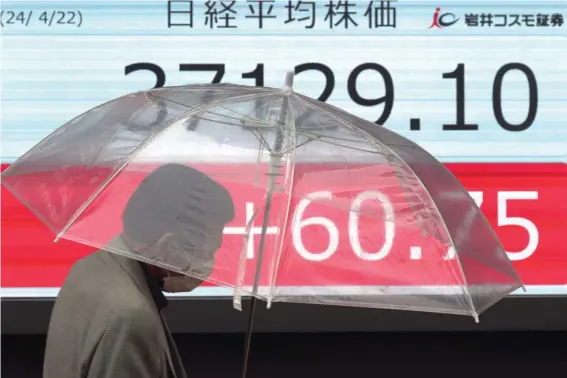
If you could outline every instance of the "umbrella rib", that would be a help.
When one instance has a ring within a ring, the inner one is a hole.
[[[134,157],[150,143],[159,137],[176,124],[195,114],[216,106],[220,103],[236,103],[249,98],[254,99],[272,95],[271,93],[260,95],[256,93],[232,97],[231,99],[225,99],[210,103],[206,105],[192,109],[182,115],[165,127],[158,133],[152,135],[137,147],[124,162],[115,169],[105,180],[99,187],[73,215],[57,235],[54,242],[57,242],[62,236],[100,194],[127,165],[131,162]]]
[[[218,113],[209,111],[206,112],[208,113],[227,118],[236,120],[241,121],[242,118],[247,118],[253,122],[262,123],[266,124],[261,120],[254,117],[251,117],[247,115],[241,114],[229,108],[221,106],[216,107],[222,108],[229,111],[242,116],[241,118],[232,117]],[[179,105],[188,108],[195,109],[195,108],[177,101],[170,99],[165,98],[148,92],[149,96]],[[201,119],[205,119],[203,116]],[[237,123],[236,126],[240,126]],[[252,98],[257,98],[256,96]],[[208,102],[211,103],[213,102]],[[209,120],[211,119],[206,119]]]
[[[273,153],[271,146],[261,133],[256,129],[253,129],[251,126],[249,131],[258,139],[258,140],[260,144],[264,146],[268,151],[268,152]],[[272,103],[271,102],[268,98],[268,103]],[[258,108],[260,106],[257,106],[254,110]],[[243,127],[247,127],[245,126],[243,125]]]
[[[255,118],[253,118],[247,115],[241,114],[233,110],[219,106],[218,107],[232,112],[241,116],[240,118],[230,116],[214,112],[208,111],[207,113],[221,117],[224,117],[239,122],[233,125],[237,126],[241,126],[242,124],[242,119],[245,119],[251,123],[255,123],[264,126],[272,126],[272,124],[265,122]],[[200,117],[200,119],[202,119],[214,121],[214,119],[204,118],[206,117]]]
[[[353,142],[355,143],[366,142],[363,140],[358,140],[347,138],[343,138],[334,136],[324,135],[320,135],[316,133],[308,131],[303,130],[299,129],[301,133],[309,135],[309,134],[314,136],[318,138],[325,138],[343,141]]]
[[[324,140],[322,139],[326,137],[320,137],[316,139],[310,139],[311,141],[316,140],[318,140],[324,143],[326,143],[332,145],[333,145],[347,149],[355,150],[357,151],[375,154],[380,154],[380,151],[375,151],[358,148],[344,145],[338,143],[334,143],[330,141]]]
[[[227,110],[239,116],[241,116],[245,117],[249,120],[251,120],[257,123],[261,124],[270,125],[269,123],[265,122],[265,120],[255,117],[250,116],[252,115],[245,115],[238,112],[233,109],[222,107],[220,107]],[[259,104],[252,109],[250,113],[255,112],[260,106]],[[235,118],[233,119],[237,119],[239,118]]]
[[[251,131],[257,138],[262,145],[271,153],[273,152],[272,147],[265,137],[257,130],[252,130],[254,131]]]
[[[257,100],[254,108],[250,113],[250,114],[254,113],[257,116],[259,112],[258,111],[259,107],[260,109],[261,103],[258,101]],[[261,122],[262,121],[260,118],[256,117],[253,117],[256,119]]]
[[[97,153],[87,166],[92,167],[103,152],[108,146],[114,138],[116,138],[117,134],[122,130],[119,126],[108,138],[105,144],[101,147]],[[133,116],[137,116],[141,113],[147,109],[148,105],[147,104],[135,111],[132,116],[129,117],[130,120]],[[151,123],[150,126],[157,121],[157,117],[156,120]],[[131,132],[137,133],[136,129]]]
[[[240,113],[232,109],[222,106],[216,106],[226,110],[239,116],[241,118],[233,117],[215,112],[207,111],[205,112],[216,116],[223,117],[237,121],[239,123],[231,123],[219,120],[216,120],[212,118],[200,117],[200,119],[220,124],[224,124],[230,126],[247,127],[251,128],[261,126],[274,127],[275,125],[254,117]],[[271,152],[270,146],[264,138],[255,130],[250,130],[267,150]],[[174,100],[164,98],[148,92],[148,95],[165,101],[169,101],[188,108],[192,108],[190,106],[181,103]],[[247,125],[245,122],[257,123],[255,125]],[[259,108],[260,104],[252,110],[252,112]],[[254,97],[255,100],[259,97]],[[246,121],[243,123],[243,119]]]
[[[302,133],[308,135],[312,135],[318,138],[325,138],[338,140],[351,142],[358,143],[363,142],[365,141],[346,138],[336,137],[337,136],[320,135],[316,133],[310,131],[302,130],[301,127],[298,131],[298,133]],[[395,144],[398,146],[402,146],[410,148],[416,148],[412,145],[406,144]]]
[[[458,264],[464,284],[463,290],[466,294],[469,305],[474,314],[475,319],[478,323],[478,314],[474,306],[467,279],[461,262],[451,234],[445,221],[442,216],[438,216],[440,222],[449,239],[449,241],[457,256],[456,261],[457,259]],[[383,146],[407,168],[418,180],[419,184],[433,205],[437,214],[441,214],[438,206],[425,186],[413,169],[393,150],[365,131],[359,129],[359,131],[365,134],[370,140]],[[312,104],[314,106],[331,117],[340,122],[348,128],[353,129],[352,125],[350,125],[344,120],[323,107],[319,106],[315,103]]]
[[[239,123],[241,124],[231,123],[227,121],[216,120],[211,118],[201,117],[198,119],[216,123],[221,124],[232,126],[245,127],[252,127],[254,126],[249,126],[245,124]],[[231,117],[226,117],[232,119],[234,119]]]
[[[283,154],[287,154],[294,150],[298,149],[298,148],[316,140],[318,139],[308,138],[308,139],[294,146],[287,149],[283,152]]]
[[[217,89],[221,88],[225,91],[230,90],[235,92],[252,91],[256,92],[265,91],[274,91],[278,88],[264,87],[253,87],[246,85],[226,83],[210,83],[208,84],[190,84],[167,86],[168,87],[153,88],[151,92],[162,92],[170,90],[194,90],[198,89],[199,90],[203,89],[204,90]]]

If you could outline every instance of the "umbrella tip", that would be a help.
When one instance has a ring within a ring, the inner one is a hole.
[[[292,90],[293,87],[294,73],[293,71],[288,71],[286,74],[286,76],[283,90]]]

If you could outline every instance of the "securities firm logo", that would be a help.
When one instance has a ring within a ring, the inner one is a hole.
[[[454,15],[456,14],[450,13],[441,13],[441,8],[437,7],[433,15],[432,23],[429,27],[429,29],[434,28],[442,29],[446,27],[450,27],[459,21],[459,18]]]

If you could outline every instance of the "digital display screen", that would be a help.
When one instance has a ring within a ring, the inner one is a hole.
[[[102,103],[125,94],[151,88],[198,83],[231,83],[281,88],[286,71],[295,70],[294,90],[341,108],[413,140],[440,160],[464,185],[492,225],[528,290],[511,295],[567,295],[567,286],[567,102],[567,2],[555,1],[375,1],[91,1],[17,1],[2,1],[2,62],[1,162],[4,169],[68,120]],[[94,249],[65,240],[53,243],[54,236],[33,214],[3,187],[1,208],[2,230],[2,297],[55,297],[73,263]],[[297,280],[310,287],[309,274],[321,262],[341,255],[356,259],[368,253],[387,267],[393,251],[404,251],[416,267],[429,256],[422,246],[408,243],[398,229],[384,229],[384,244],[368,247],[357,238],[358,220],[313,208],[306,202],[293,208],[291,216],[303,219],[306,228],[290,235]],[[261,194],[245,191],[236,186],[227,188],[235,201],[236,217],[223,231],[227,241],[244,236],[247,223],[263,201]],[[415,285],[402,287],[386,279],[372,284],[391,292],[414,293],[430,284],[425,276]],[[232,296],[231,290],[207,284],[184,296]],[[246,251],[249,262],[256,261],[260,223],[253,225]],[[352,276],[341,279],[352,290],[362,283]],[[230,168],[231,161],[220,161],[221,167]],[[270,226],[267,233],[272,236],[279,230]],[[455,258],[454,251],[448,250],[446,258]]]

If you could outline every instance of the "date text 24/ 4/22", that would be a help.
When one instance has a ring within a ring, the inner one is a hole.
[[[15,27],[30,27],[34,26],[55,27],[69,26],[74,27],[81,27],[83,23],[83,16],[80,10],[45,10],[41,11],[33,10],[20,11],[6,10],[0,10],[0,24],[2,28]]]

